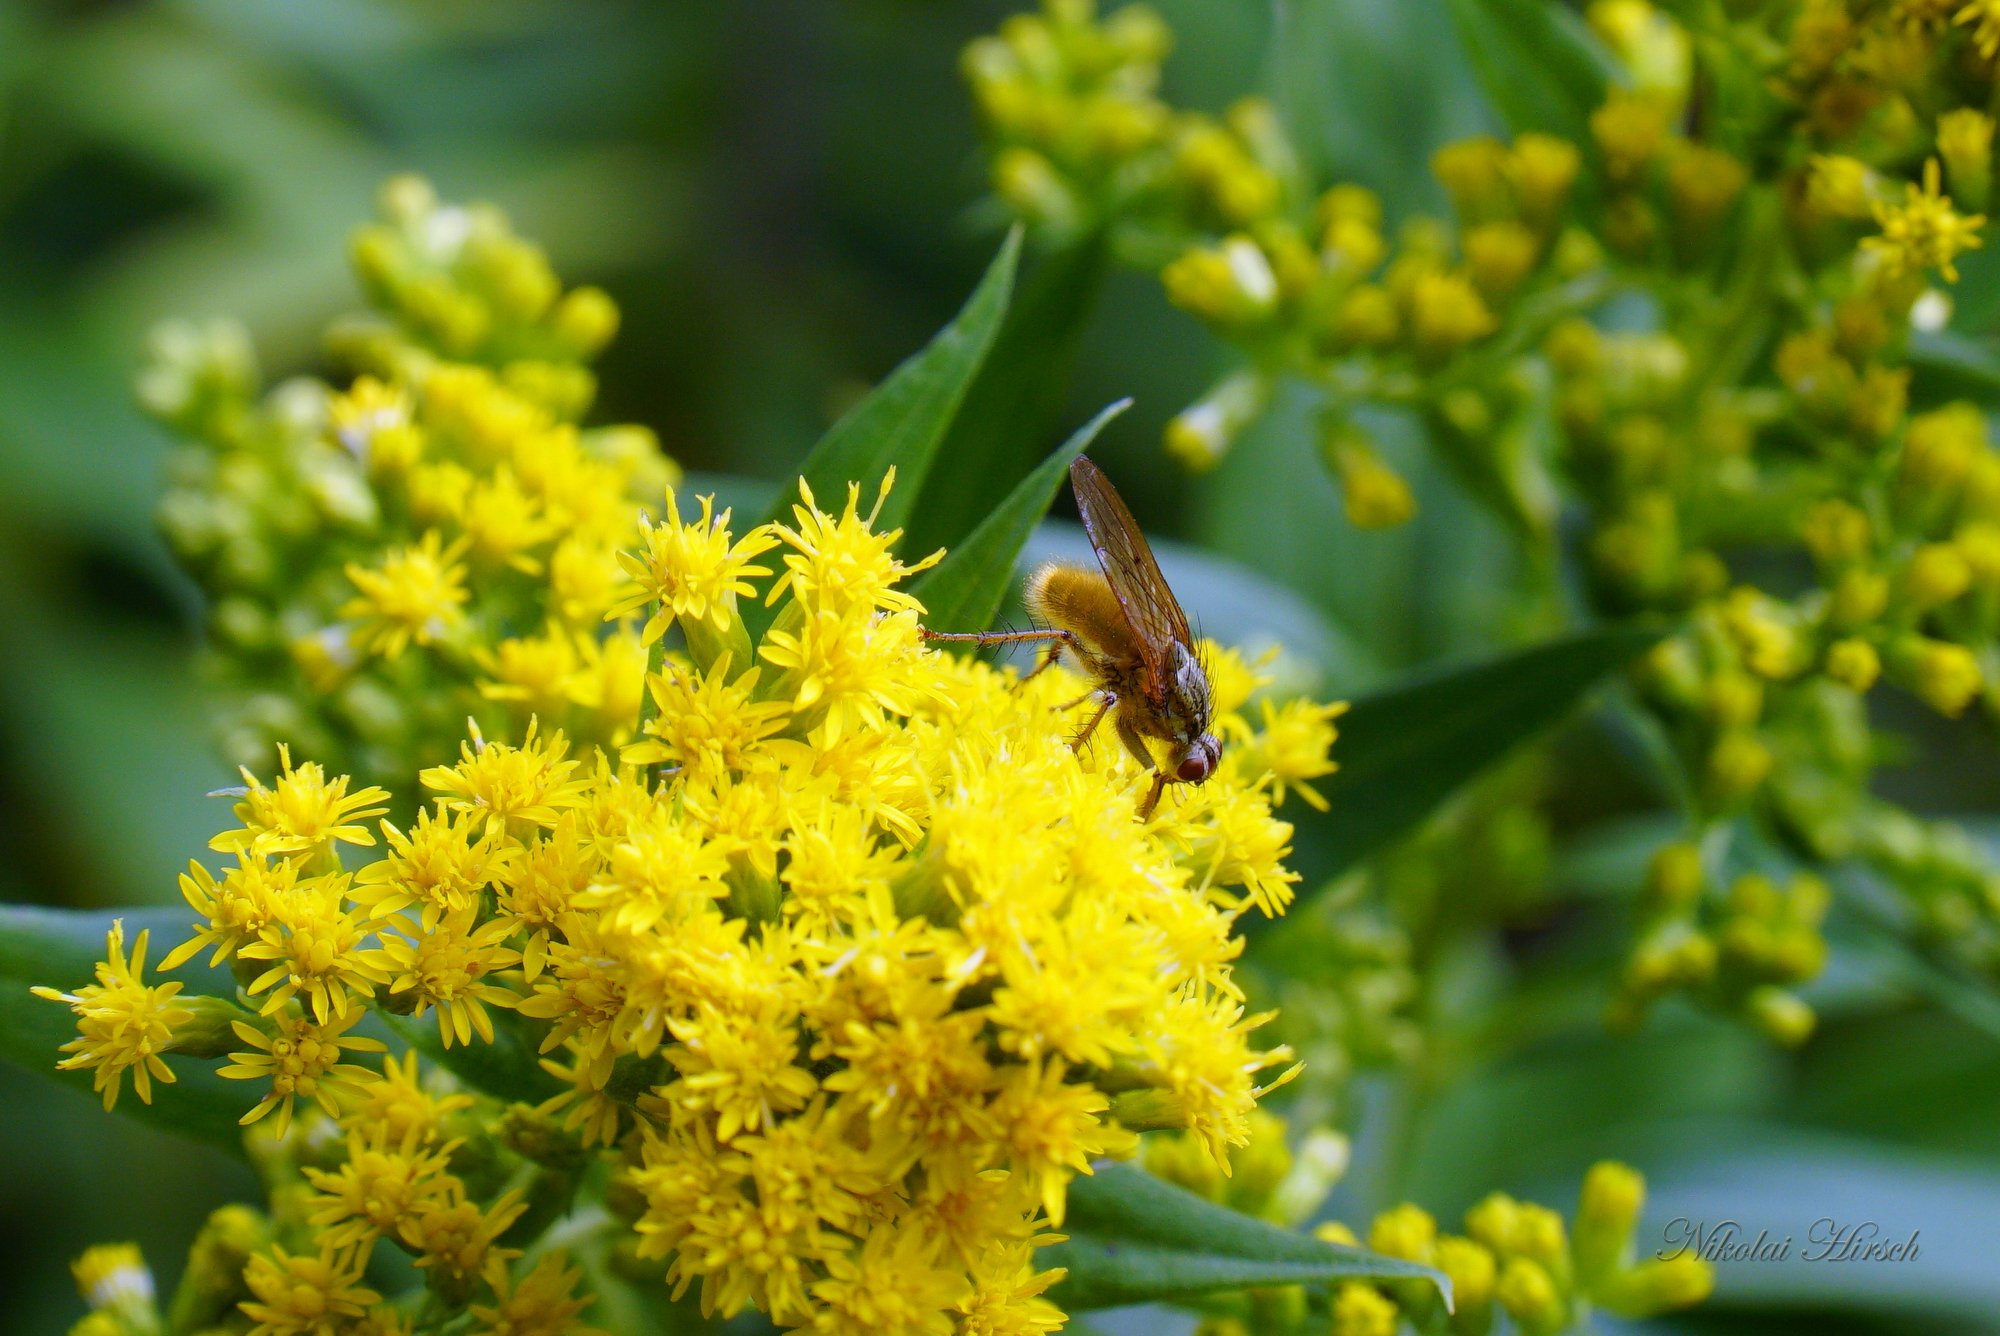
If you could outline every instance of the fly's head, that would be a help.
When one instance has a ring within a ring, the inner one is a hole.
[[[1164,701],[1167,729],[1174,746],[1171,764],[1173,776],[1182,783],[1202,784],[1220,763],[1221,743],[1209,729],[1214,707],[1209,679],[1198,658],[1188,647],[1175,640],[1169,654],[1169,678]]]

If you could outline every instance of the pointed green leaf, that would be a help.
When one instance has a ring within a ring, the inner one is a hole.
[[[1333,859],[1327,875],[1337,875],[1408,829],[1455,790],[1520,743],[1564,716],[1597,683],[1663,637],[1665,627],[1627,626],[1590,631],[1476,664],[1433,672],[1357,700],[1341,720],[1333,757],[1340,768],[1319,786],[1331,810],[1312,819],[1319,844]]]
[[[1007,310],[1021,246],[1021,230],[1012,230],[962,311],[921,351],[903,363],[831,428],[812,449],[800,471],[823,507],[836,510],[843,502],[849,482],[860,482],[864,496],[871,497],[890,467],[897,469],[897,486],[883,506],[877,527],[882,530],[902,527],[915,504],[938,447],[985,358]],[[798,492],[787,486],[766,519],[784,519]]]
[[[190,913],[183,909],[146,908],[96,913],[0,904],[0,1057],[90,1093],[93,1073],[86,1071],[57,1072],[58,1047],[76,1037],[74,1014],[63,1005],[30,994],[29,987],[41,984],[69,992],[94,981],[94,966],[104,956],[107,934],[114,919],[124,919],[126,948],[131,951],[141,930],[151,930],[144,981],[150,984],[178,980],[185,994],[235,997],[235,983],[227,970],[207,967],[200,956],[165,976],[156,972],[159,960],[190,935]],[[128,1077],[114,1112],[242,1154],[240,1118],[257,1102],[254,1086],[217,1076],[215,1063],[169,1055],[165,1060],[178,1079],[171,1084],[154,1081],[152,1103],[141,1102]]]
[[[427,1060],[445,1068],[469,1086],[503,1100],[538,1103],[561,1091],[561,1085],[540,1066],[535,1044],[520,1017],[496,1007],[490,1014],[495,1030],[494,1041],[444,1046],[434,1015],[415,1017],[377,1013],[390,1031]]]
[[[1554,134],[1575,142],[1587,142],[1589,114],[1604,101],[1615,67],[1572,9],[1549,0],[1449,0],[1452,16],[1482,89],[1495,110],[1514,133],[1532,130]]]
[[[917,554],[958,546],[988,512],[994,498],[1007,492],[1034,467],[1038,455],[1053,437],[1082,337],[1110,268],[1109,247],[1102,232],[1094,232],[1040,258],[1017,292],[986,360],[938,450],[947,467],[933,470],[925,485],[919,507],[910,515],[905,550]]]
[[[1009,590],[1015,565],[1034,528],[1046,514],[1074,458],[1086,449],[1104,427],[1131,405],[1129,398],[1108,406],[1075,433],[1030,474],[941,563],[922,577],[912,592],[925,605],[927,622],[936,629],[972,631],[985,629],[997,613]]]
[[[1067,1310],[1076,1311],[1140,1303],[1185,1301],[1216,1292],[1256,1287],[1361,1280],[1415,1279],[1433,1283],[1449,1305],[1449,1281],[1436,1270],[1355,1247],[1331,1244],[1231,1211],[1128,1165],[1109,1164],[1071,1182],[1063,1231],[1068,1240],[1039,1257],[1068,1271],[1052,1295]]]

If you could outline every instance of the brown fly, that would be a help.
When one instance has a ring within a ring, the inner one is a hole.
[[[968,633],[923,632],[926,639],[989,645],[1031,642],[1048,643],[1050,651],[1036,672],[1066,656],[1095,686],[1064,709],[1094,701],[1096,708],[1072,744],[1080,750],[1108,714],[1125,748],[1155,777],[1138,815],[1149,818],[1169,782],[1202,784],[1219,763],[1221,743],[1211,730],[1212,692],[1185,616],[1132,515],[1101,469],[1080,455],[1069,466],[1072,485],[1100,571],[1052,562],[1033,571],[1022,593],[1025,607],[1047,630]],[[1153,742],[1165,744],[1165,765],[1154,752]]]

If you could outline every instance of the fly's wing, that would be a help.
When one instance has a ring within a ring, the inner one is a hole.
[[[1105,474],[1089,458],[1079,455],[1070,465],[1070,475],[1085,529],[1104,573],[1139,642],[1147,670],[1146,694],[1157,703],[1163,699],[1170,672],[1170,647],[1175,640],[1192,650],[1193,641],[1186,617],[1162,575],[1143,533]]]

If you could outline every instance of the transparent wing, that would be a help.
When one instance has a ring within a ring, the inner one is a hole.
[[[1165,580],[1141,530],[1106,475],[1087,457],[1079,455],[1070,465],[1070,475],[1085,529],[1104,573],[1139,642],[1147,670],[1147,693],[1156,703],[1163,698],[1170,669],[1170,647],[1175,640],[1191,650],[1194,645],[1186,617]]]

